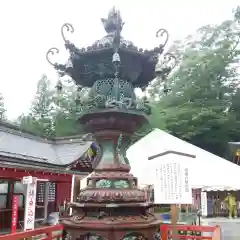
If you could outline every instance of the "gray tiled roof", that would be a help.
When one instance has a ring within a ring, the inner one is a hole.
[[[19,130],[4,126],[5,125],[0,125],[0,156],[4,157],[8,157],[10,159],[18,159],[22,161],[27,161],[36,162],[44,164],[51,164],[55,165],[64,166],[68,165],[82,157],[90,146],[92,142],[90,141],[84,141],[79,138],[68,139],[66,138],[52,140],[48,140],[28,133],[24,133]]]

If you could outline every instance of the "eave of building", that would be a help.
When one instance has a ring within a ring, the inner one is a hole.
[[[24,176],[30,176],[35,177],[40,181],[42,180],[54,182],[66,182],[71,183],[72,181],[72,174],[69,174],[65,172],[52,172],[42,171],[39,169],[35,169],[30,170],[22,169],[11,167],[0,167],[0,180],[5,179],[12,179],[21,181]],[[85,176],[87,175],[83,175],[83,177]]]
[[[81,135],[69,137],[65,137],[52,139],[48,139],[33,135],[28,132],[21,131],[19,127],[13,125],[0,122],[0,161],[8,162],[23,165],[29,165],[41,167],[45,167],[53,169],[60,168],[66,169],[83,160],[83,164],[83,168],[87,168],[91,166],[91,162],[87,162],[86,159],[86,153],[92,142],[91,136],[87,135]],[[86,162],[88,163],[87,166],[84,165]]]
[[[3,168],[16,169],[30,171],[39,171],[47,173],[67,174],[71,175],[75,174],[76,175],[81,175],[85,176],[92,172],[92,169],[85,170],[83,169],[84,171],[75,170],[69,169],[71,170],[67,170],[63,168],[55,168],[43,167],[39,168],[39,166],[33,165],[21,165],[14,163],[7,163],[3,162],[5,163],[1,163],[1,167],[0,169]]]
[[[0,155],[0,166],[5,166],[9,168],[15,168],[31,170],[36,170],[36,169],[44,171],[64,173],[72,174],[85,175],[85,173],[89,173],[93,171],[92,167],[92,163],[85,154],[82,158],[76,160],[72,163],[68,165],[59,165],[48,163],[37,162],[30,160],[14,158],[5,157]]]
[[[45,167],[49,169],[53,169],[60,168],[65,169],[65,170],[73,168],[77,165],[79,165],[80,170],[82,168],[91,169],[92,163],[91,164],[90,160],[85,160],[86,156],[82,156],[82,158],[75,160],[69,164],[63,165],[54,164],[46,162],[42,162],[34,161],[26,159],[17,158],[2,156],[0,153],[0,163],[2,164],[6,163],[18,165],[30,166],[30,165],[43,168]],[[87,161],[87,165],[86,163]]]

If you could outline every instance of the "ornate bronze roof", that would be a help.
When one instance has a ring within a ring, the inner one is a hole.
[[[107,18],[102,18],[101,20],[107,35],[101,39],[96,41],[91,45],[85,48],[80,49],[68,40],[65,35],[65,31],[73,33],[74,29],[72,25],[68,23],[63,25],[61,31],[65,46],[70,54],[67,64],[62,64],[52,63],[49,58],[50,54],[58,53],[60,51],[56,48],[51,48],[47,53],[47,61],[54,66],[61,75],[68,75],[79,85],[90,87],[92,86],[94,82],[103,78],[112,78],[116,71],[113,61],[113,52],[118,53],[121,57],[121,62],[118,73],[118,77],[131,83],[135,87],[144,87],[155,78],[155,67],[158,61],[159,56],[163,53],[166,44],[168,40],[168,32],[164,29],[159,29],[156,34],[156,37],[160,37],[164,39],[159,46],[149,50],[144,50],[136,46],[130,41],[126,40],[121,36],[121,32],[124,25],[119,11],[114,8],[112,8],[109,13]]]

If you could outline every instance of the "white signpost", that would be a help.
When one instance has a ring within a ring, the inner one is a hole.
[[[168,155],[155,160],[158,162],[155,164],[155,170],[154,193],[154,200],[156,204],[192,204],[192,198],[191,177],[190,178],[191,171],[188,165],[191,165],[191,161],[195,161],[193,159],[185,156],[178,156],[171,154]]]
[[[25,206],[24,213],[24,231],[29,230],[33,230],[34,228],[35,220],[35,216],[36,198],[37,180],[37,178],[33,178],[30,176],[26,176],[28,177],[23,177],[22,181],[24,185],[25,183],[26,185]]]
[[[207,204],[207,193],[205,192],[201,192],[201,214],[203,217],[207,217],[208,213]]]

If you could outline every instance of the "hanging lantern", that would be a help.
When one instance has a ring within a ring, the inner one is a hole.
[[[76,94],[75,101],[77,105],[80,104],[81,100],[81,96],[80,91],[81,93],[82,87],[80,86],[78,86]]]
[[[57,91],[60,92],[62,91],[63,86],[61,81],[59,79],[56,86]]]
[[[240,149],[237,149],[235,153],[234,162],[238,165],[239,164],[240,156]]]
[[[236,154],[235,152],[235,156],[240,157],[240,149],[237,149]]]

